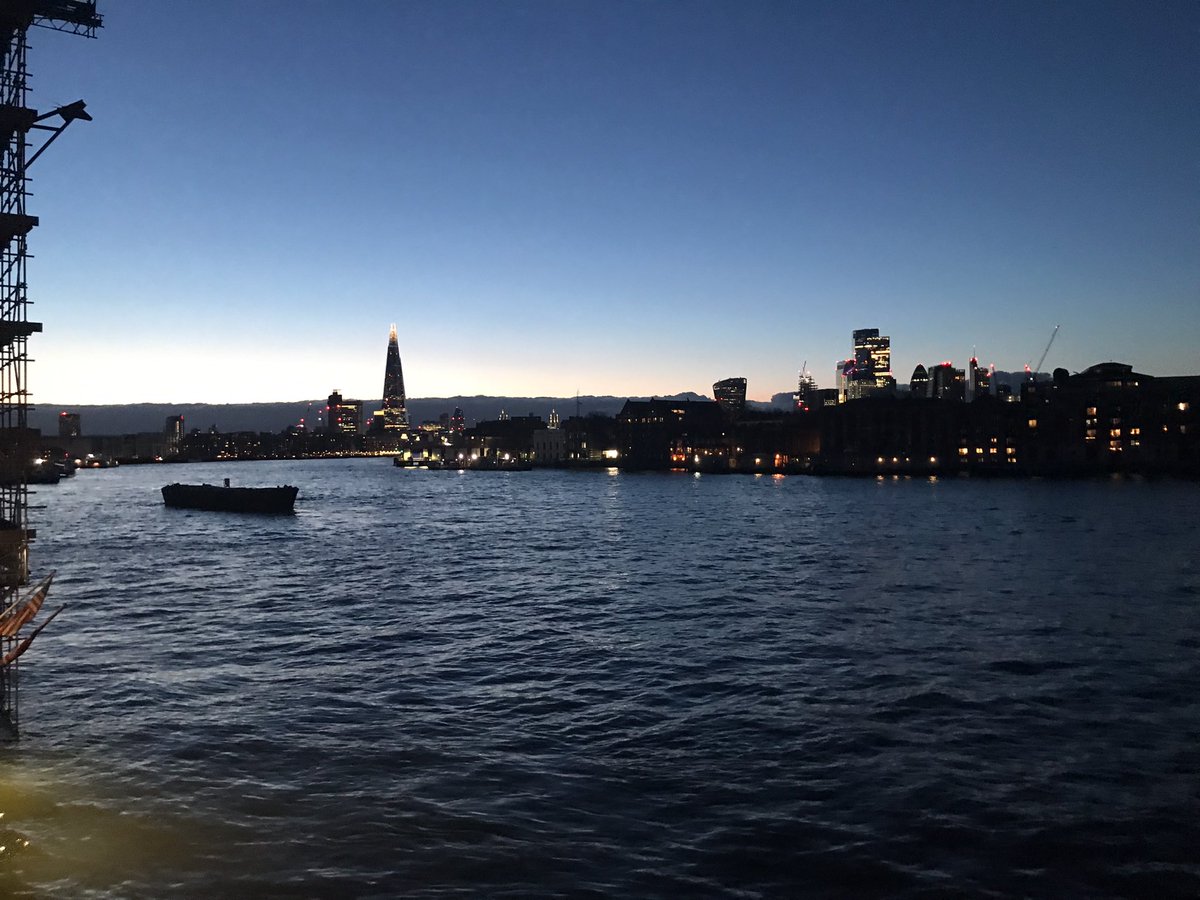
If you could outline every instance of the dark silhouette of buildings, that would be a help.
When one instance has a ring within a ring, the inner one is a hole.
[[[573,415],[560,425],[564,434],[565,460],[568,465],[586,468],[603,466],[610,467],[622,464],[617,418],[594,412],[586,415]]]
[[[477,423],[473,428],[467,429],[464,435],[464,456],[472,462],[487,461],[530,463],[533,453],[535,433],[547,431],[546,423],[538,415],[516,416],[508,415],[500,419]]]
[[[957,389],[963,373],[947,363],[934,368],[936,386],[941,371],[948,389],[931,398],[875,398],[825,411],[820,428],[820,449],[813,462],[813,472],[848,474],[921,474],[1090,475],[1114,472],[1200,476],[1200,445],[1196,404],[1200,397],[1200,376],[1158,378],[1133,372],[1131,365],[1102,363],[1075,375],[1058,368],[1052,381],[1026,381],[1018,403],[985,393],[967,404]]]
[[[488,420],[462,431],[459,410],[443,424],[430,422],[378,440],[347,433],[290,429],[280,433],[193,431],[179,439],[177,450],[162,434],[62,439],[62,448],[77,457],[89,452],[127,462],[167,459],[274,459],[387,453],[407,464],[502,468],[516,465],[678,470],[719,473],[751,472],[887,476],[918,475],[1067,476],[1118,473],[1167,474],[1200,478],[1200,376],[1154,377],[1134,372],[1130,365],[1109,362],[1073,375],[1059,368],[1052,379],[1024,382],[1019,399],[981,393],[971,403],[953,386],[963,384],[961,371],[946,363],[933,369],[950,388],[937,396],[874,394],[844,404],[817,404],[801,410],[761,412],[747,409],[734,418],[716,401],[677,399],[627,400],[616,418],[599,414],[572,416],[555,429],[533,414]]]
[[[719,403],[707,401],[652,399],[646,401],[628,400],[616,419],[620,448],[620,465],[630,468],[669,468],[677,466],[699,465],[707,460],[727,457],[725,440],[728,420]]]
[[[1051,475],[1109,471],[1200,473],[1200,424],[1196,411],[1200,396],[1200,377],[1154,377],[1134,372],[1130,365],[1107,361],[1070,376],[1064,369],[1055,370],[1053,381],[1028,382],[1023,386],[1021,404],[1026,435],[1025,463],[1028,470]]]

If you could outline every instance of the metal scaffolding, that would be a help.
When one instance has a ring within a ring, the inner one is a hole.
[[[30,27],[37,26],[93,37],[102,23],[94,0],[0,0],[0,171],[0,739],[17,737],[19,675],[17,658],[29,642],[15,632],[38,612],[23,616],[29,600],[18,600],[19,589],[28,581],[28,543],[36,535],[28,520],[28,475],[37,446],[37,436],[28,426],[27,343],[32,334],[42,331],[41,323],[28,321],[27,238],[39,219],[26,213],[28,167],[73,119],[89,119],[81,101],[41,114],[27,106],[27,34]],[[31,138],[43,138],[40,146],[29,156]]]

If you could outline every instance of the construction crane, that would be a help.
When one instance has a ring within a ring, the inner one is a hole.
[[[1026,370],[1030,380],[1034,380],[1038,371],[1040,370],[1049,352],[1061,325],[1055,325],[1054,329],[1038,362],[1036,367],[1031,368],[1027,363]]]
[[[807,410],[816,392],[816,384],[812,374],[807,371],[807,360],[805,360],[801,368],[798,378],[797,390],[793,397],[793,409],[798,410]]]

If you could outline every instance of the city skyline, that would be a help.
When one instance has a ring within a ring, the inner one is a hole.
[[[73,129],[32,171],[30,212],[42,220],[31,240],[30,295],[46,331],[31,342],[35,403],[248,402],[324,396],[334,384],[354,398],[376,394],[380,323],[396,320],[412,396],[707,393],[715,378],[747,377],[753,401],[793,389],[802,363],[828,388],[853,330],[875,326],[891,337],[893,375],[904,383],[916,365],[978,358],[1009,372],[1036,361],[1055,325],[1063,325],[1046,365],[1078,370],[1114,358],[1157,376],[1200,371],[1195,318],[1199,208],[1190,149],[1200,136],[1197,8],[1183,3],[1146,6],[935,4],[836,6],[436,4],[289,7],[265,2],[248,18],[231,2],[179,7],[132,1],[105,10],[104,39],[81,46],[49,31],[31,35],[32,100],[40,110],[83,97],[95,120]]]

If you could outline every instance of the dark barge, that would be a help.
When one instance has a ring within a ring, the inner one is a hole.
[[[162,487],[162,494],[165,505],[169,507],[201,510],[276,514],[293,512],[298,489],[294,486],[260,487],[230,487],[227,481],[224,486],[206,484],[194,485],[175,483]]]

